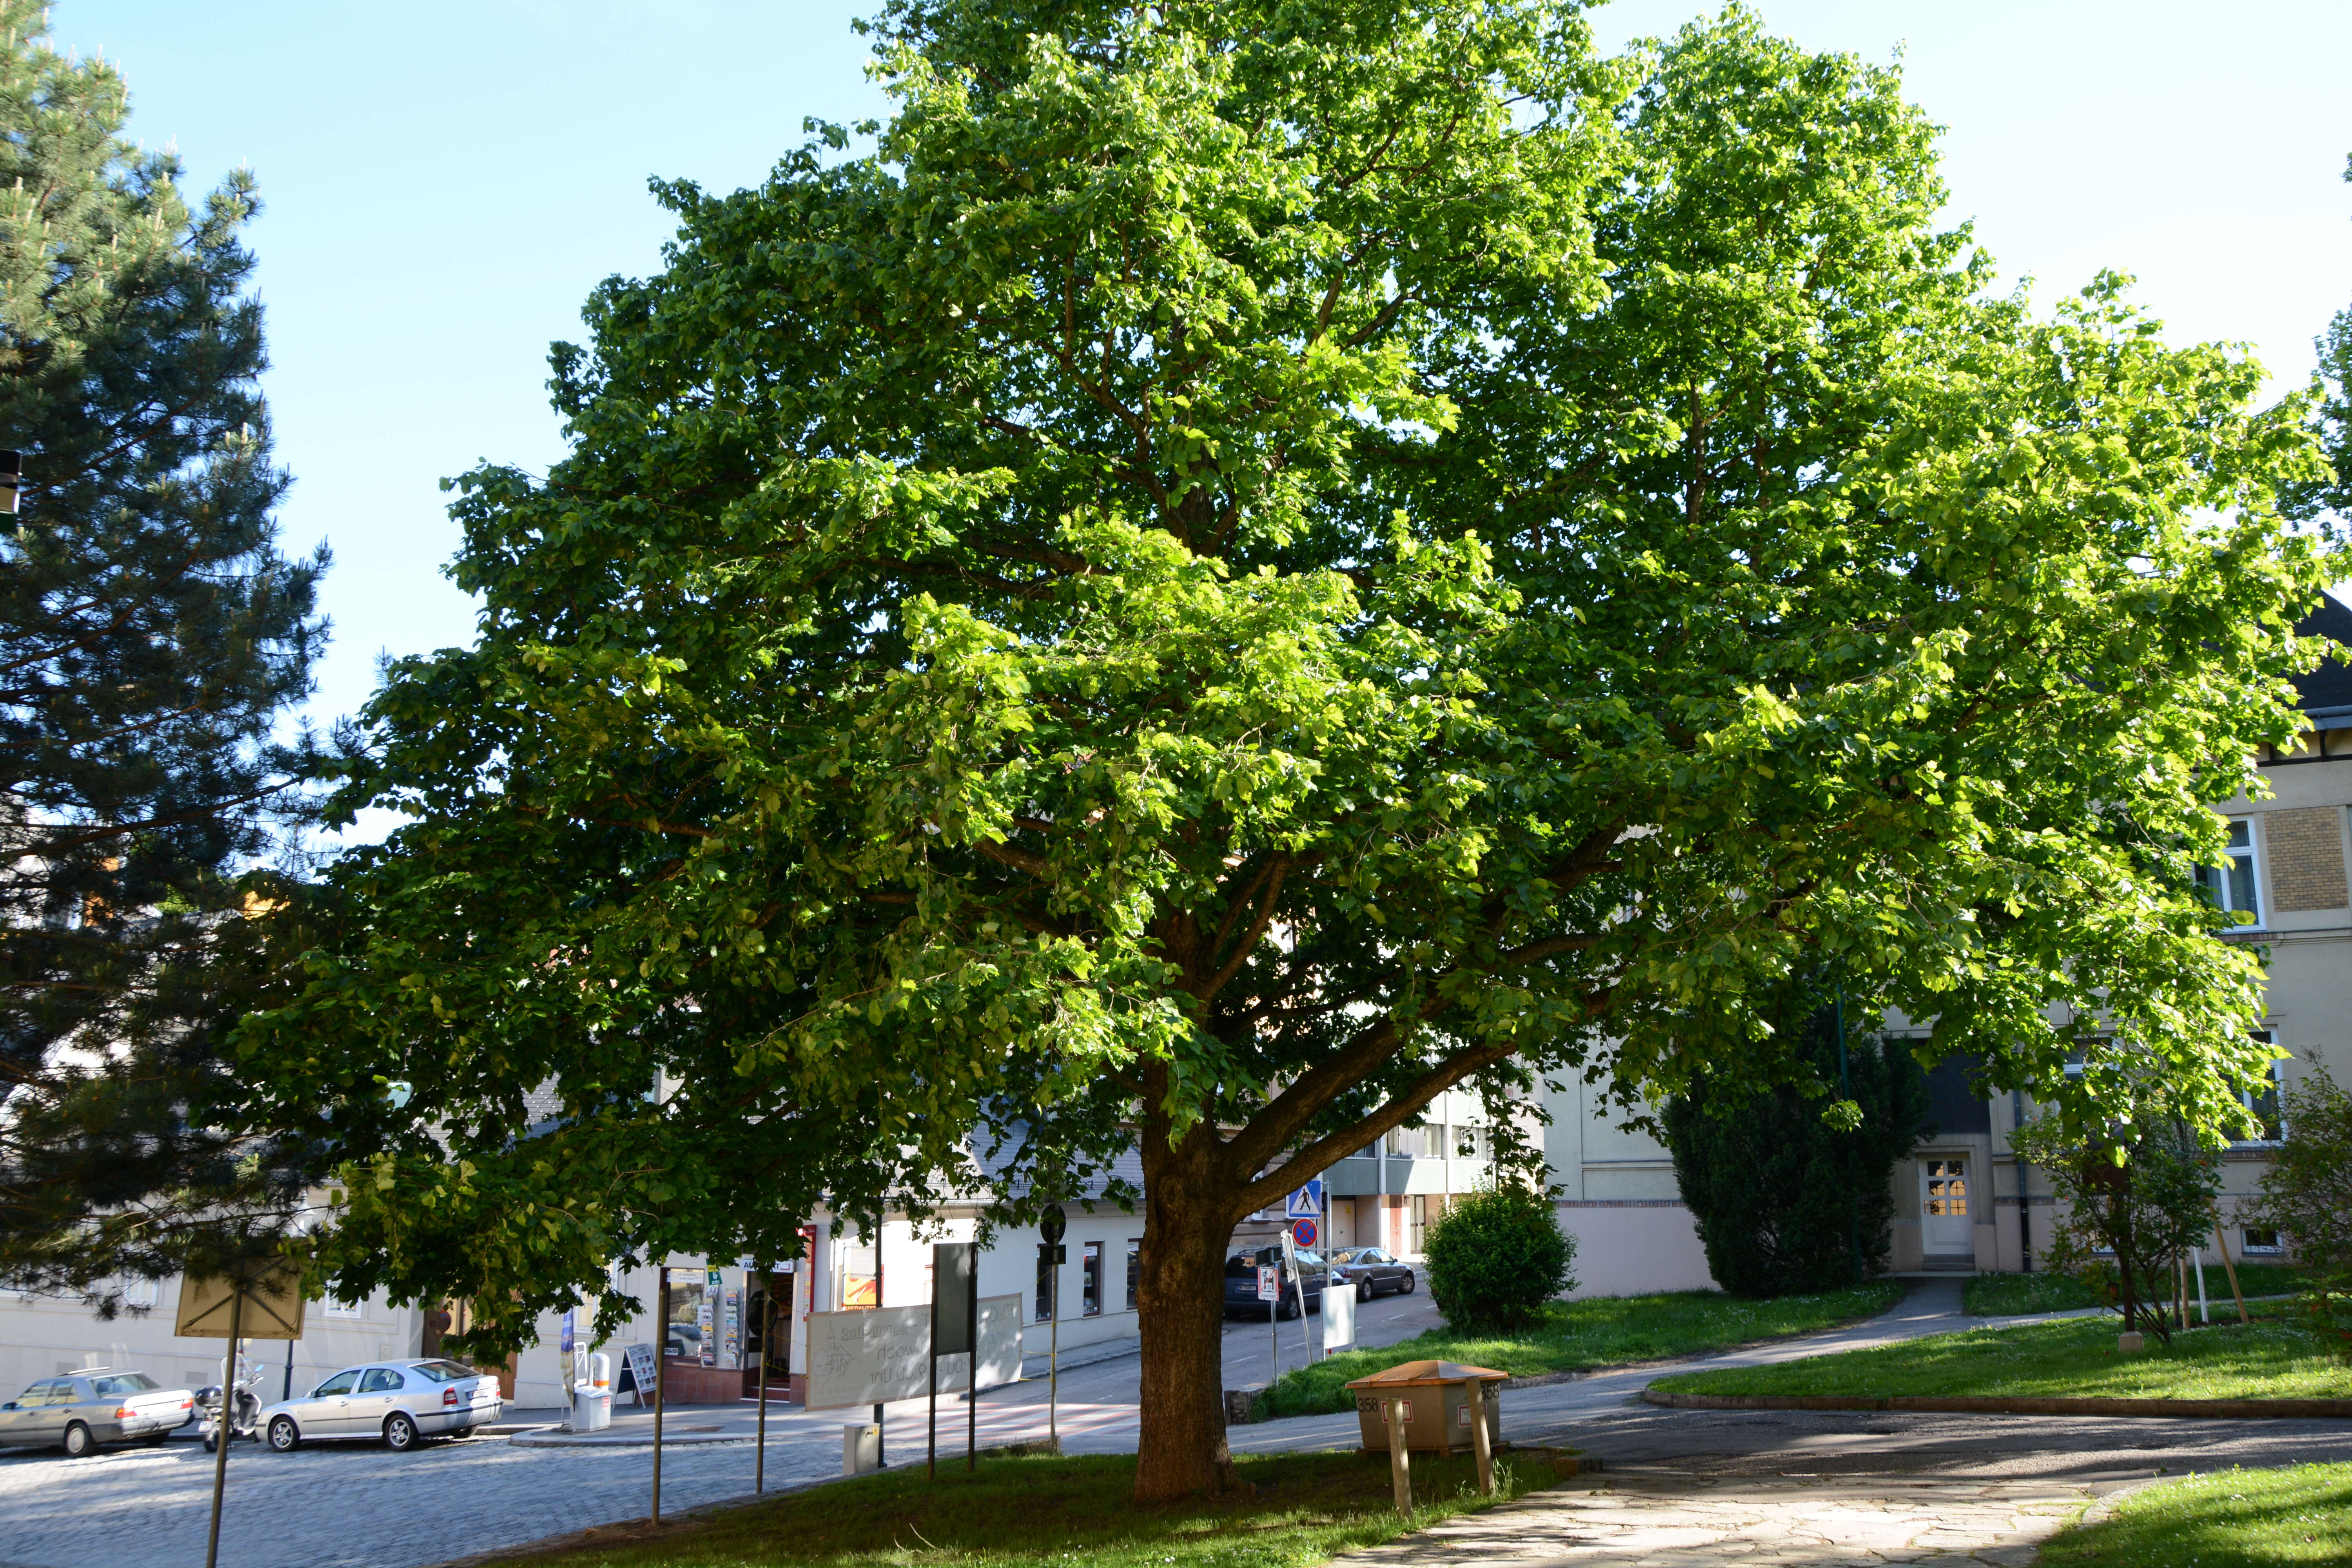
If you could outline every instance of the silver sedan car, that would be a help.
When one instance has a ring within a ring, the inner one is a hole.
[[[323,1380],[307,1395],[266,1406],[257,1420],[270,1448],[284,1453],[311,1440],[379,1439],[396,1451],[411,1450],[427,1436],[460,1435],[498,1421],[504,1405],[498,1377],[447,1360],[427,1358],[368,1363],[344,1369]]]
[[[80,1458],[104,1443],[141,1440],[160,1441],[195,1418],[194,1392],[185,1388],[166,1388],[143,1372],[93,1368],[36,1382],[16,1399],[0,1405],[0,1447],[61,1447],[69,1457]]]

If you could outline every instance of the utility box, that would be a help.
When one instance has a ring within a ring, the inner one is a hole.
[[[1387,1453],[1391,1446],[1386,1407],[1392,1399],[1403,1401],[1405,1444],[1408,1450],[1428,1450],[1445,1455],[1474,1450],[1471,1389],[1480,1389],[1491,1449],[1500,1447],[1499,1392],[1507,1373],[1448,1362],[1427,1360],[1408,1363],[1347,1384],[1357,1403],[1363,1449]]]
[[[875,1472],[881,1468],[882,1428],[873,1422],[845,1425],[843,1431],[843,1477],[852,1477]]]

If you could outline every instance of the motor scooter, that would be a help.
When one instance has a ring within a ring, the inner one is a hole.
[[[258,1441],[258,1417],[263,1404],[244,1378],[233,1384],[228,1428],[233,1440]],[[213,1452],[217,1445],[222,1401],[220,1386],[211,1385],[196,1392],[195,1399],[199,1411],[199,1428],[206,1452]]]

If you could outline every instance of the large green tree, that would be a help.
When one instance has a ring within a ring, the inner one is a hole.
[[[217,1051],[256,969],[255,925],[238,918],[254,889],[238,884],[278,847],[303,752],[279,736],[323,635],[312,605],[324,555],[291,562],[278,551],[273,512],[288,479],[270,461],[261,309],[247,291],[254,262],[238,237],[256,208],[252,177],[241,171],[192,209],[173,156],[142,151],[122,138],[127,91],[114,68],[51,49],[36,0],[0,3],[0,446],[22,450],[27,481],[22,510],[0,537],[0,1277],[42,1288],[92,1292],[110,1309],[116,1276],[169,1273],[214,1243],[223,1217],[273,1206],[286,1190],[217,1101],[236,1089]]]
[[[1239,1217],[1462,1084],[1496,1096],[1582,1071],[1637,1105],[1706,1069],[1766,1084],[1814,1081],[1811,1053],[1770,1026],[1788,977],[1834,963],[1855,1009],[1895,1005],[1985,1055],[1988,1075],[2092,1105],[2126,1063],[2156,1058],[2183,1115],[2222,1117],[2262,1055],[2243,1038],[2259,977],[2188,885],[2255,742],[2291,733],[2292,620],[2326,575],[2317,547],[2282,531],[2272,490],[2314,461],[2296,411],[2252,413],[2259,369],[2221,348],[2170,349],[2106,280],[2050,318],[1990,299],[1965,234],[1939,232],[1931,132],[1887,71],[1772,40],[1743,12],[1610,63],[1552,3],[898,4],[877,25],[894,118],[867,132],[827,129],[753,191],[658,187],[682,225],[660,275],[598,290],[588,343],[554,358],[573,451],[542,479],[492,467],[463,480],[458,582],[484,597],[478,643],[393,668],[345,797],[413,820],[340,868],[306,989],[253,1028],[253,1060],[350,1160],[352,1206],[322,1260],[351,1284],[553,1305],[623,1252],[784,1246],[803,1206],[934,1195],[984,1161],[1008,1212],[1140,1143],[1143,1498],[1214,1485],[1224,1453],[1217,1363],[1220,1259]]]
[[[2326,330],[2315,340],[2314,430],[2319,437],[2332,471],[2311,475],[2284,487],[2283,510],[2300,520],[2352,516],[2352,305],[2332,317]],[[2344,180],[2352,184],[2352,158],[2347,158]]]

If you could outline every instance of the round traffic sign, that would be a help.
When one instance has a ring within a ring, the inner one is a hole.
[[[1300,1218],[1291,1225],[1291,1237],[1297,1247],[1311,1247],[1317,1244],[1318,1234],[1318,1221],[1307,1218]]]
[[[1048,1244],[1058,1243],[1066,1233],[1066,1220],[1064,1209],[1058,1204],[1045,1205],[1039,1223],[1039,1229],[1042,1238]]]

